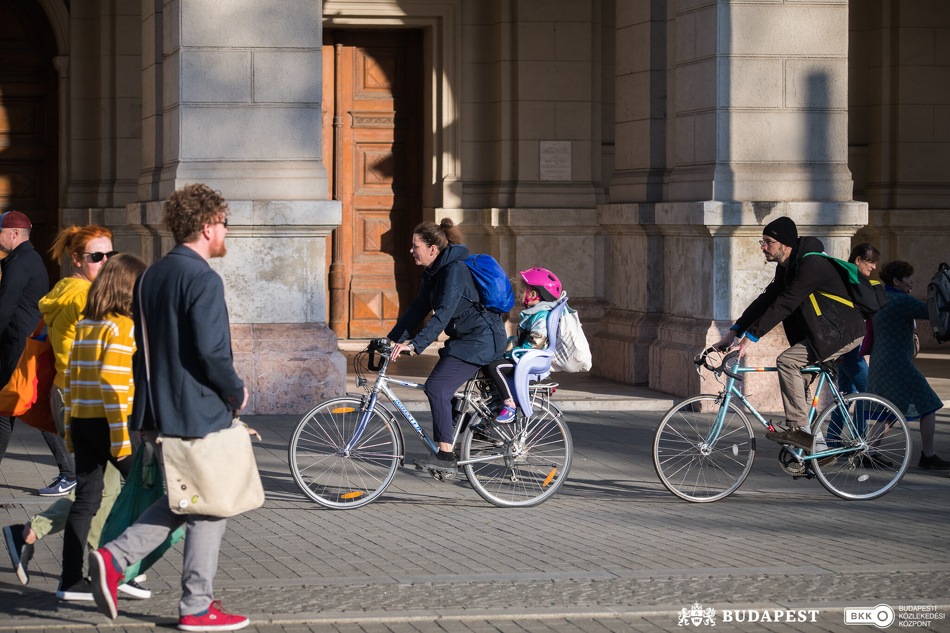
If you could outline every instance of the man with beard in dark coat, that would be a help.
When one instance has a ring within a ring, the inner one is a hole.
[[[720,348],[733,347],[738,336],[739,359],[743,357],[749,346],[757,341],[779,323],[783,323],[790,347],[777,357],[776,363],[788,430],[767,433],[768,439],[813,451],[814,437],[808,431],[808,404],[806,396],[806,377],[801,374],[802,367],[822,361],[835,359],[860,344],[865,332],[864,317],[848,302],[849,293],[845,283],[830,260],[820,256],[805,257],[806,253],[823,252],[825,246],[815,237],[799,237],[795,222],[787,217],[780,217],[765,226],[760,244],[767,262],[775,262],[777,266],[773,280],[743,313],[723,339],[715,345]]]

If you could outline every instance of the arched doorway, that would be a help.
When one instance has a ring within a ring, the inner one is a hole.
[[[31,240],[47,262],[51,280],[59,279],[59,266],[45,257],[50,243],[58,228],[58,108],[57,75],[52,62],[56,52],[54,39],[46,17],[39,3],[16,0],[0,0],[0,211],[16,209],[26,213],[33,224]]]

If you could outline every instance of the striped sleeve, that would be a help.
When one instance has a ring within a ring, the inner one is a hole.
[[[131,446],[127,424],[134,391],[132,376],[132,357],[135,350],[132,321],[125,317],[112,316],[116,326],[115,335],[105,340],[102,352],[102,363],[100,371],[100,386],[104,411],[110,427],[111,451],[115,458],[131,455]]]

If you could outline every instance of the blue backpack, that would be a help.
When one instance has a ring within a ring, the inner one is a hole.
[[[468,257],[465,261],[466,266],[470,269],[474,283],[479,296],[477,301],[468,297],[464,297],[473,303],[482,305],[487,310],[499,313],[508,313],[514,305],[514,295],[511,283],[505,272],[494,258],[486,254],[479,254]]]

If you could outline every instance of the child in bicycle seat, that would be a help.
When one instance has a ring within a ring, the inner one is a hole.
[[[516,363],[512,358],[512,351],[518,349],[544,349],[547,345],[547,316],[562,292],[562,286],[557,276],[547,269],[536,267],[518,273],[524,284],[523,305],[525,309],[520,314],[520,321],[517,335],[509,337],[506,352],[504,357],[489,364],[482,368],[483,374],[492,381],[504,398],[503,406],[494,420],[499,423],[510,423],[515,419],[517,408],[508,382],[506,378],[513,370]]]

